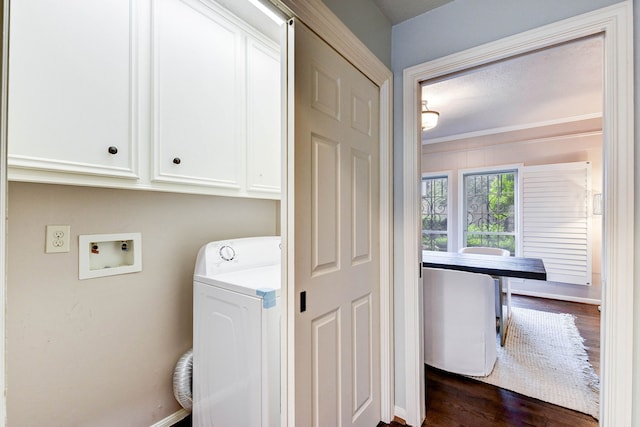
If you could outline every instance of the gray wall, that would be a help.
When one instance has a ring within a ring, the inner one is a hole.
[[[339,17],[350,29],[369,49],[373,53],[389,68],[391,68],[391,23],[375,4],[370,0],[322,0],[335,15]]]
[[[427,13],[392,27],[392,69],[394,73],[394,190],[396,270],[402,265],[402,236],[399,221],[403,216],[402,193],[402,126],[403,122],[402,101],[403,72],[405,68],[538,27],[567,18],[617,3],[617,0],[526,0],[507,2],[500,0],[456,0]],[[396,322],[396,378],[403,378],[405,368],[403,355],[404,331],[401,323]],[[637,291],[635,312],[639,314],[635,320],[636,328],[636,366],[640,366],[640,295]],[[404,381],[396,381],[396,405],[405,408]],[[640,215],[636,210],[636,257],[640,246]],[[396,285],[396,314],[404,311],[398,305],[403,299],[402,287]],[[638,47],[636,42],[636,106],[639,102],[638,89],[639,84]],[[640,0],[634,0],[636,35],[638,31]],[[636,369],[634,382],[636,395],[640,396],[640,372]],[[636,423],[640,423],[640,409],[636,407]],[[640,178],[636,177],[636,184],[640,189]],[[640,272],[636,272],[636,278],[640,277]]]
[[[9,187],[7,311],[6,318],[7,408],[8,426],[150,426],[180,409],[172,390],[172,376],[175,363],[184,352],[192,347],[192,276],[197,250],[208,241],[260,235],[274,235],[279,218],[276,201],[153,192],[10,182]],[[143,272],[78,281],[78,234],[142,232]],[[71,228],[71,251],[67,253],[44,254],[45,228],[46,224],[69,224]]]

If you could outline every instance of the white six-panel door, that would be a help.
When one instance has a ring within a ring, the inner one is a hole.
[[[354,67],[301,23],[290,24],[290,31],[295,31],[295,42],[290,44],[289,58],[294,60],[295,74],[292,115],[294,132],[288,148],[294,171],[292,224],[289,229],[295,253],[293,272],[295,295],[295,426],[374,426],[380,421],[379,278],[379,89]],[[301,307],[301,295],[306,294],[306,307]]]

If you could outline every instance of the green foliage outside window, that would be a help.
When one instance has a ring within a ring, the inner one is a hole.
[[[465,176],[465,184],[467,215],[467,239],[466,246],[478,246],[497,247],[508,250],[513,254],[515,254],[515,173],[510,172],[494,173]]]
[[[448,251],[447,221],[448,223],[448,181],[447,177],[435,177],[431,178],[424,178],[422,184],[422,250],[443,251]]]

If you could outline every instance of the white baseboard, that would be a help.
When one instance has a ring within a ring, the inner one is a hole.
[[[406,420],[406,412],[405,408],[401,408],[397,406],[394,406],[394,416],[403,419],[401,420]]]
[[[151,426],[149,427],[170,427],[187,417],[191,413],[184,409],[180,409],[180,410],[159,421]]]
[[[516,290],[512,289],[512,295],[519,295],[536,297],[573,302],[589,304],[594,305],[601,305],[601,300],[597,299],[563,295],[541,292],[522,290]]]

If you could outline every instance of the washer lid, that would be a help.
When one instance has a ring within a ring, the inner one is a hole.
[[[261,298],[269,297],[271,291],[275,291],[276,296],[280,296],[281,280],[281,268],[280,264],[276,264],[262,267],[247,269],[220,274],[208,277],[195,274],[194,280],[201,283],[222,288],[241,293],[251,296]]]

